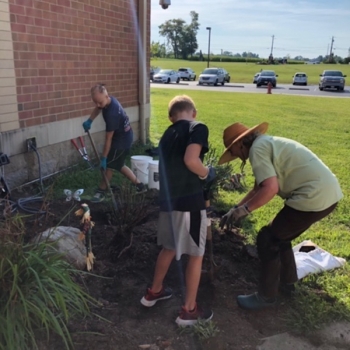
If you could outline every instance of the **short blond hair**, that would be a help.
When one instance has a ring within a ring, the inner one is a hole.
[[[185,95],[179,95],[175,97],[169,102],[168,109],[169,118],[170,117],[176,117],[178,113],[180,113],[184,111],[189,111],[196,110],[196,108],[194,102],[189,96]]]

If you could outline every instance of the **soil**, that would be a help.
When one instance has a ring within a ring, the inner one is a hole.
[[[110,207],[105,203],[95,204],[89,203],[94,224],[92,236],[93,251],[96,257],[92,275],[86,275],[82,283],[98,302],[98,306],[92,308],[91,316],[83,320],[77,320],[69,325],[76,350],[112,350],[144,349],[191,350],[228,349],[232,350],[255,349],[263,338],[286,331],[287,327],[283,320],[288,307],[288,300],[284,300],[272,309],[255,312],[244,311],[237,306],[236,297],[240,294],[248,294],[256,291],[258,276],[258,261],[254,256],[254,248],[245,245],[245,240],[238,230],[221,235],[217,231],[213,232],[214,261],[219,267],[216,272],[215,279],[211,284],[207,274],[203,271],[197,302],[214,310],[213,320],[219,331],[213,338],[201,339],[191,334],[181,333],[174,322],[182,304],[184,294],[183,273],[186,262],[186,258],[179,262],[173,262],[164,283],[173,289],[173,298],[158,302],[153,308],[144,308],[139,301],[152,280],[156,259],[160,249],[156,243],[158,208],[156,191],[146,193],[147,209],[145,216],[132,231],[133,237],[130,248],[130,233],[118,231],[117,227],[110,222]],[[66,215],[72,204],[62,199],[50,204],[48,214],[40,218],[33,216],[26,220],[26,226],[29,236],[56,225],[79,227],[79,220],[72,214]],[[56,339],[48,348],[51,350],[64,348]],[[207,251],[203,265],[204,270],[210,269]]]

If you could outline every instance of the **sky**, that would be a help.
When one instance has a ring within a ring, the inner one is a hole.
[[[274,36],[273,57],[284,57],[288,55],[293,58],[300,55],[306,58],[312,58],[329,53],[332,37],[334,37],[333,51],[335,55],[345,57],[349,56],[350,42],[350,0],[277,0],[273,1],[265,0],[171,0],[171,4],[167,10],[163,10],[159,4],[159,0],[151,0],[151,41],[165,43],[165,38],[159,35],[159,25],[170,19],[180,18],[190,23],[190,11],[198,12],[200,27],[197,35],[198,47],[204,53],[208,52],[209,31],[205,27],[211,27],[211,38],[210,51],[215,54],[220,54],[221,50],[236,53],[249,52],[257,53],[260,57],[265,58],[271,53],[272,36]]]

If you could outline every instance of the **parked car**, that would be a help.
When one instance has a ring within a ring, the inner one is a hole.
[[[345,86],[345,79],[343,79],[347,76],[345,75],[340,71],[330,70],[324,70],[322,74],[320,76],[319,86],[319,90],[322,90],[328,88],[334,88],[340,91],[343,91]]]
[[[253,81],[253,85],[255,83],[256,84],[257,83],[257,79],[260,75],[260,71],[258,74],[257,72],[254,76]]]
[[[196,75],[194,71],[190,68],[184,68],[182,67],[178,69],[178,73],[181,79],[184,80],[191,80],[195,81],[196,79]]]
[[[200,74],[199,79],[199,85],[206,84],[218,85],[220,82],[222,86],[223,85],[225,84],[225,74],[222,68],[207,68]]]
[[[230,73],[224,69],[223,69],[225,76],[225,82],[229,83],[230,81]]]
[[[269,82],[271,82],[272,86],[275,88],[277,84],[277,79],[278,75],[276,75],[274,71],[268,70],[263,70],[262,72],[261,70],[259,77],[257,77],[256,86],[257,87],[259,87],[263,85],[268,85]]]
[[[153,81],[153,79],[154,75],[158,73],[160,70],[160,68],[158,67],[151,67],[150,70],[150,80]]]
[[[293,77],[293,85],[307,85],[307,77],[306,73],[302,72],[297,72],[299,73],[295,73]]]
[[[163,69],[158,72],[158,73],[154,75],[153,80],[154,82],[165,83],[169,83],[174,82],[179,83],[180,81],[180,77],[177,71],[169,69]]]

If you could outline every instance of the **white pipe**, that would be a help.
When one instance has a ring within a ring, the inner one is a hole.
[[[140,126],[139,133],[140,141],[144,144],[146,143],[147,139],[146,113],[147,93],[146,84],[149,83],[149,78],[147,81],[147,68],[146,64],[147,52],[147,8],[148,0],[138,0],[138,12],[139,32],[138,59],[139,81],[138,89],[139,101],[139,114]]]

